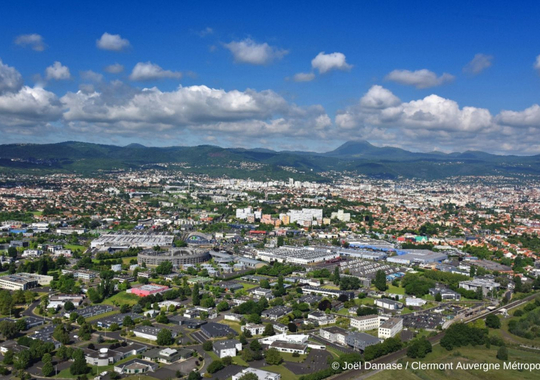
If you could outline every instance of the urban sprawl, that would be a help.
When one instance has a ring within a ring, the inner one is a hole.
[[[172,173],[162,170],[105,172],[92,178],[68,174],[35,175],[0,174],[0,366],[1,376],[112,379],[144,374],[161,379],[303,380],[344,379],[359,376],[359,370],[348,370],[344,363],[390,363],[429,358],[438,349],[451,352],[467,346],[483,346],[495,360],[507,360],[516,353],[533,353],[540,349],[540,299],[536,295],[540,287],[540,182],[524,179],[517,184],[504,177],[459,177],[433,181],[373,179],[343,174],[329,176],[327,182],[257,181]]]

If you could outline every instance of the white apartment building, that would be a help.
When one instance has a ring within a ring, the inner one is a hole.
[[[364,331],[371,330],[379,328],[380,324],[380,317],[377,315],[365,315],[367,316],[355,317],[350,319],[350,327],[358,329],[360,331]]]
[[[260,324],[249,324],[249,323],[240,327],[242,332],[249,331],[253,336],[256,335],[262,335],[264,331],[265,327],[264,325]]]
[[[393,337],[399,333],[403,328],[403,319],[399,318],[391,318],[386,321],[380,325],[378,332],[379,338],[384,339]]]

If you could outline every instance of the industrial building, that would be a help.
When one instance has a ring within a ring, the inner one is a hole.
[[[434,263],[441,262],[447,259],[447,255],[441,252],[434,252],[430,250],[422,250],[409,250],[405,252],[398,252],[397,256],[387,258],[387,262],[409,265],[414,264],[429,264]]]
[[[303,265],[306,265],[320,262],[334,259],[340,257],[340,255],[336,250],[325,247],[300,247],[285,246],[273,249],[257,250],[256,253],[258,259],[269,262],[275,261],[280,262],[285,262]]]
[[[123,232],[112,232],[102,235],[98,238],[92,241],[90,247],[97,249],[100,251],[113,250],[126,250],[130,248],[143,248],[148,249],[156,246],[163,247],[170,247],[173,245],[174,235],[163,233],[150,233],[141,231],[133,232],[121,231]]]

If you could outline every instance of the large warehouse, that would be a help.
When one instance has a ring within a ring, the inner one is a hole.
[[[414,264],[428,264],[432,263],[441,262],[447,259],[447,255],[441,252],[434,252],[430,250],[409,250],[405,253],[400,255],[387,258],[387,262],[391,262],[399,264],[403,264],[407,265]]]
[[[285,246],[273,249],[257,250],[257,258],[269,262],[275,261],[292,263],[304,265],[330,260],[340,257],[340,255],[336,250],[325,247],[298,247]]]
[[[165,261],[170,261],[174,267],[180,267],[185,264],[196,264],[209,261],[211,257],[209,252],[207,250],[203,250],[192,248],[172,248],[167,251],[161,251],[157,252],[152,249],[143,251],[139,253],[137,258],[138,264],[146,263],[146,265],[152,266],[156,266]]]
[[[109,232],[111,233],[104,234],[91,242],[91,248],[96,248],[101,251],[112,250],[126,250],[130,248],[151,248],[156,246],[163,247],[169,247],[173,245],[174,235],[165,233],[130,232]]]

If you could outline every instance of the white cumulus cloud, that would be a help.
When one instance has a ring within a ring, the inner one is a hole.
[[[99,38],[101,39],[96,40],[96,46],[101,49],[105,50],[114,51],[122,51],[130,46],[129,40],[123,38],[118,34],[114,35],[106,32]]]
[[[120,73],[124,71],[124,66],[120,64],[116,63],[115,64],[109,65],[104,68],[105,71],[112,74],[116,74]]]
[[[346,57],[343,53],[337,52],[326,54],[324,52],[320,52],[311,62],[313,69],[317,69],[321,75],[333,70],[347,71],[354,67],[346,62]]]
[[[538,70],[540,73],[540,56],[539,54],[536,58],[536,60],[534,64],[534,68]]]
[[[0,94],[16,92],[20,90],[23,84],[23,80],[21,74],[14,68],[3,63],[0,58]]]
[[[60,61],[55,61],[53,65],[46,68],[45,73],[47,81],[48,80],[67,80],[71,78],[71,75],[68,67],[67,66],[63,66]]]
[[[58,120],[62,115],[62,107],[56,95],[41,88],[37,87],[31,88],[27,86],[23,86],[18,92],[10,92],[0,95],[0,127],[4,126],[11,127],[29,126],[29,127],[41,125],[44,123]]]
[[[289,51],[270,46],[268,43],[256,43],[253,39],[247,38],[240,41],[233,41],[224,45],[233,55],[235,62],[256,65],[264,65],[269,64],[274,61],[283,58]]]
[[[167,78],[176,78],[178,79],[182,77],[182,73],[175,71],[165,70],[158,65],[150,62],[140,62],[135,65],[130,75],[129,79],[133,81],[147,81],[160,79]]]
[[[450,82],[454,80],[454,76],[445,72],[441,76],[437,76],[434,72],[425,69],[415,71],[403,70],[394,70],[387,75],[384,79],[404,85],[414,86],[419,89],[434,87]]]
[[[296,82],[307,82],[311,81],[315,78],[315,74],[313,73],[298,73],[294,75],[293,80]]]
[[[24,47],[30,47],[32,50],[40,52],[45,50],[46,46],[42,36],[34,33],[35,34],[26,34],[20,35],[16,37],[14,43],[17,45]]]
[[[474,56],[474,58],[463,68],[463,72],[475,75],[480,73],[491,66],[494,56],[479,53]]]

